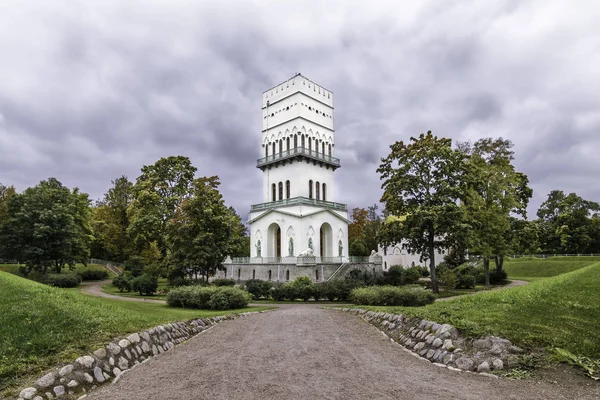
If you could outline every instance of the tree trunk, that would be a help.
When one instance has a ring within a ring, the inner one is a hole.
[[[502,255],[501,255],[497,257],[496,269],[496,273],[499,274],[501,274],[503,269],[504,256]]]
[[[439,290],[437,278],[435,268],[435,260],[434,237],[434,231],[432,226],[430,226],[428,236],[428,244],[429,256],[430,266],[429,266],[432,285],[432,290],[434,294],[439,294]]]
[[[490,286],[489,267],[489,261],[490,261],[488,256],[484,256],[483,261],[484,272],[485,278],[485,282],[486,288],[489,288]]]

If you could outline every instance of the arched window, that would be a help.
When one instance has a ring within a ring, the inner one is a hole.
[[[315,184],[315,194],[316,200],[319,200],[320,198],[320,183],[317,181]]]
[[[316,271],[315,269],[316,281],[319,281],[319,273],[318,268]]]
[[[326,185],[324,182],[322,185],[322,200],[325,201],[326,201]]]
[[[279,182],[279,200],[283,200],[283,183],[281,182]]]
[[[286,199],[289,199],[290,197],[290,182],[288,179],[286,182]]]
[[[241,277],[241,269],[238,269],[238,281]]]
[[[276,186],[273,182],[272,187],[272,201],[276,201]]]
[[[272,154],[275,155],[276,153],[276,145],[274,141],[272,144]]]
[[[288,269],[286,272],[286,280],[289,281],[290,279],[290,273]]]
[[[288,150],[289,152],[290,148],[290,139],[289,136],[286,140],[286,150]]]
[[[318,142],[319,144],[319,140],[317,138],[315,141],[315,152],[318,153],[319,149]]]
[[[253,270],[252,279],[256,279],[256,272],[257,271]]]
[[[268,145],[265,145],[265,157],[268,157]]]
[[[301,147],[304,148],[305,148],[305,136],[303,135],[301,135]]]
[[[328,153],[330,157],[332,154],[332,146],[330,143],[328,146]]]
[[[281,138],[279,141],[279,153],[282,153],[283,151],[283,141]]]
[[[311,151],[312,151],[312,138],[308,137],[308,150]]]
[[[272,280],[272,272],[270,269],[268,272],[268,279],[269,281]]]
[[[311,180],[309,180],[309,199],[312,199],[313,197],[313,181]]]
[[[298,144],[297,137],[296,133],[294,136],[294,149],[296,149]]]
[[[325,144],[326,143],[322,142],[322,154],[325,155]]]

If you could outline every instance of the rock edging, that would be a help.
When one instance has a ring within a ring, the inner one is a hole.
[[[358,315],[380,330],[392,340],[414,354],[427,360],[437,365],[463,371],[479,372],[488,375],[491,371],[517,367],[519,360],[518,354],[524,353],[522,349],[514,345],[508,340],[493,336],[488,336],[474,340],[462,337],[456,328],[448,324],[439,324],[435,322],[399,314],[392,314],[381,312],[367,311],[363,309],[351,308],[341,308],[342,311]]]
[[[219,322],[267,311],[256,311],[209,318],[203,318],[157,326],[150,329],[134,333],[124,338],[117,339],[90,354],[79,357],[71,363],[58,368],[36,380],[32,386],[22,390],[19,395],[18,400],[39,400],[60,398],[66,395],[80,399],[87,397],[87,392],[102,384],[117,381],[123,373],[138,364],[156,356],[208,329]]]

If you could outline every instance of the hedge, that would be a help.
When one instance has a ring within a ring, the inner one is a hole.
[[[435,296],[431,293],[424,289],[419,287],[405,287],[383,286],[370,286],[372,287],[359,288],[353,289],[350,295],[350,300],[358,304],[365,305],[388,306],[421,306],[433,303]]]
[[[223,286],[219,287],[185,286],[170,289],[167,298],[167,302],[170,306],[177,307],[200,309],[226,310],[246,307],[250,300],[250,295],[245,291],[236,287]]]

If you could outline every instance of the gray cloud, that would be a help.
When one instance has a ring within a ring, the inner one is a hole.
[[[254,164],[260,155],[260,94],[299,72],[335,92],[336,153],[344,165],[336,174],[336,200],[363,208],[378,201],[382,193],[376,169],[392,143],[427,131],[459,141],[501,136],[514,141],[517,168],[527,174],[535,191],[530,216],[552,188],[576,192],[586,198],[600,201],[600,190],[594,186],[600,166],[596,151],[600,145],[600,78],[600,43],[595,16],[600,7],[595,1],[576,8],[559,1],[514,1],[451,3],[442,1],[410,2],[380,1],[377,7],[358,1],[330,1],[308,7],[305,2],[245,1],[211,2],[174,1],[164,2],[106,0],[101,3],[29,0],[3,6],[0,23],[9,34],[0,34],[0,182],[24,189],[51,175],[98,198],[108,189],[111,180],[123,174],[135,180],[142,165],[154,163],[159,157],[182,154],[190,157],[202,175],[220,175],[225,200],[245,216],[250,204],[262,201],[261,174]]]

